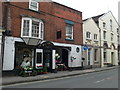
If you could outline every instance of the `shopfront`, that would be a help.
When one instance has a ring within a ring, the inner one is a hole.
[[[3,66],[3,71],[8,71],[18,69],[22,67],[20,66],[25,66],[22,64],[26,61],[29,61],[30,66],[34,68],[35,69],[43,69],[43,67],[46,67],[48,72],[50,72],[55,69],[55,50],[53,49],[54,45],[50,42],[48,41],[44,41],[36,45],[27,45],[21,38],[7,37],[6,36],[5,46],[5,50]]]

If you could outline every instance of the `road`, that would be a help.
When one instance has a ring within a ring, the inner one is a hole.
[[[18,84],[10,85],[2,87],[5,88],[118,88],[118,69],[111,69],[113,70],[108,70],[99,72],[89,73],[81,75],[74,76],[62,78],[54,79],[39,81],[26,83]]]

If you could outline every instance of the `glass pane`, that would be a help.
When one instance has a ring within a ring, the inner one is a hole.
[[[66,26],[66,38],[69,39],[73,39],[73,26],[68,24]]]
[[[42,63],[42,53],[38,52],[37,53],[37,63]]]
[[[32,22],[32,37],[39,37],[39,22],[33,21]]]
[[[29,20],[24,20],[23,25],[23,36],[29,36]]]

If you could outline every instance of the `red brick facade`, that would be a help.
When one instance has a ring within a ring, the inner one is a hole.
[[[52,41],[56,42],[72,44],[76,44],[80,45],[83,44],[83,40],[82,23],[82,13],[78,11],[63,5],[53,2],[40,2],[39,5],[39,11],[33,11],[29,9],[29,3],[27,2],[10,2],[10,13],[11,21],[10,19],[11,25],[10,29],[12,32],[12,36],[16,37],[20,37],[21,35],[21,26],[22,16],[25,15],[29,17],[34,17],[40,19],[42,19],[44,22],[45,27],[44,32],[44,40]],[[72,41],[65,40],[66,26],[65,20],[69,20],[75,23],[74,26],[74,40]],[[56,32],[60,30],[62,32],[62,36],[61,39],[57,39]]]

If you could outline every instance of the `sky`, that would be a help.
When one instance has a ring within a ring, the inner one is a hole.
[[[111,11],[118,22],[118,3],[120,0],[51,0],[67,6],[80,11],[83,13],[83,19],[89,18],[95,16],[99,15],[103,13],[108,13],[106,12]]]

